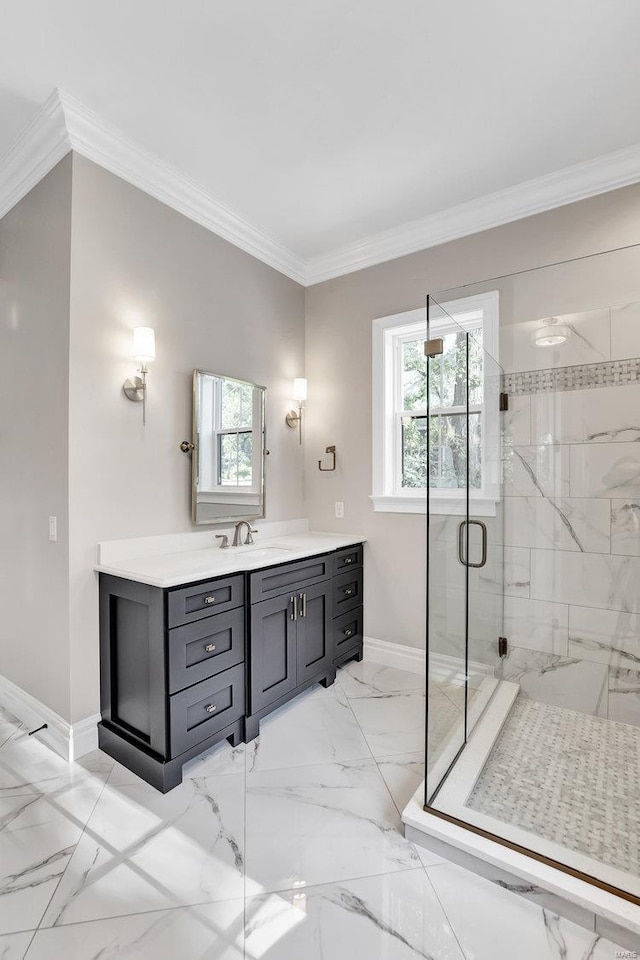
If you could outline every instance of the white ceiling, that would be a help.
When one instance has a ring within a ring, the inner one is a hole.
[[[60,88],[268,234],[303,261],[325,256],[371,235],[391,231],[451,207],[640,142],[640,3],[633,0],[351,0],[66,0],[4,0],[0,41],[0,156],[55,88]]]

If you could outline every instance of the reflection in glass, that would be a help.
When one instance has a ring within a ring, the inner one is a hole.
[[[213,523],[256,518],[264,515],[263,485],[264,429],[264,405],[265,389],[252,383],[219,376],[201,371],[194,371],[194,401],[193,516],[196,523]]]

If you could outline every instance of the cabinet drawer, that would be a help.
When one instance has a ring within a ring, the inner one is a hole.
[[[333,620],[333,657],[339,657],[341,653],[362,641],[363,637],[363,612],[362,605],[356,608],[343,614],[339,617]]]
[[[209,737],[244,715],[245,690],[244,683],[244,665],[242,664],[169,697],[170,729],[170,748],[172,758]]]
[[[169,692],[174,693],[236,665],[244,660],[244,608],[240,607],[170,630],[168,635],[169,651]]]
[[[344,570],[356,567],[361,567],[363,563],[363,548],[361,544],[335,552],[335,569],[336,573],[340,573]]]
[[[242,606],[244,602],[244,578],[242,574],[192,585],[168,592],[168,627],[173,627],[194,622],[208,616]]]
[[[332,555],[328,554],[296,562],[272,567],[250,574],[250,584],[251,604],[289,592],[294,593],[302,586],[307,586],[329,578],[332,574]]]
[[[347,610],[351,610],[363,603],[363,576],[362,569],[359,568],[353,571],[349,570],[343,573],[337,575],[334,579],[334,617],[337,617]]]

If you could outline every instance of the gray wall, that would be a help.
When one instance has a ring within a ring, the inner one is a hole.
[[[92,570],[98,540],[190,530],[189,461],[177,448],[190,431],[191,371],[196,366],[255,380],[268,386],[268,519],[284,519],[307,515],[316,529],[357,531],[369,538],[366,602],[368,635],[420,647],[424,641],[425,517],[374,513],[371,504],[371,319],[423,305],[425,292],[640,241],[640,186],[630,187],[318,285],[305,291],[293,282],[83,158],[67,158],[0,223],[1,379],[1,483],[2,497],[0,672],[74,722],[98,710],[97,582]],[[136,366],[130,359],[130,329],[139,322],[156,327],[158,358],[151,370],[147,429],[142,429],[140,408],[121,398],[121,384]],[[282,419],[290,404],[290,382],[304,367],[306,310],[306,372],[310,386],[303,452]],[[320,475],[315,462],[329,443],[338,445],[338,471]],[[47,542],[47,515],[60,517],[60,541]],[[334,501],[346,501],[345,520],[334,519]]]
[[[70,685],[68,631],[69,625],[68,561],[68,381],[70,245],[71,227],[71,156],[67,157],[0,221],[0,611],[0,673],[65,717],[69,714]],[[58,516],[58,543],[48,541],[48,515]]]
[[[295,431],[287,429],[283,419],[290,406],[291,380],[304,369],[304,291],[299,285],[152,198],[81,157],[73,155],[72,263],[69,403],[70,413],[70,580],[71,718],[74,722],[98,711],[98,641],[96,576],[92,571],[98,541],[190,530],[190,461],[177,447],[191,432],[191,377],[195,366],[267,385],[267,520],[282,520],[303,517],[302,454]],[[139,323],[156,328],[157,361],[151,366],[146,430],[141,425],[141,407],[122,398],[122,382],[136,371],[131,356],[131,328]]]
[[[369,636],[419,647],[425,644],[425,516],[374,513],[369,498],[372,491],[371,418],[371,320],[423,306],[427,293],[559,261],[640,242],[640,186],[633,186],[551,211],[311,287],[306,292],[306,370],[310,385],[307,409],[306,484],[307,512],[314,528],[360,532],[369,539],[365,596],[365,629]],[[320,474],[315,463],[326,445],[336,443],[339,467],[335,473]],[[553,309],[589,309],[594,299],[570,308],[560,297]],[[345,501],[345,520],[335,520],[334,502]],[[575,301],[575,285],[571,290],[571,304]]]

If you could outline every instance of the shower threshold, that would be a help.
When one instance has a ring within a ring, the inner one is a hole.
[[[502,811],[500,797],[494,794],[487,803],[488,788],[481,775],[492,766],[487,762],[518,696],[519,685],[502,681],[469,738],[468,742],[430,806],[424,809],[424,783],[402,813],[407,838],[519,892],[545,907],[633,949],[640,943],[640,879],[618,868],[508,822],[509,782],[503,785],[505,803]],[[486,811],[501,812],[502,820]]]

